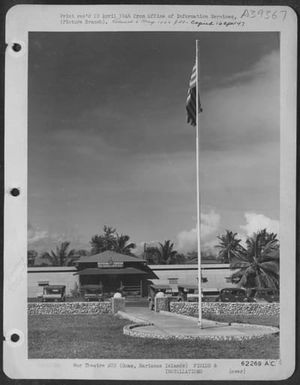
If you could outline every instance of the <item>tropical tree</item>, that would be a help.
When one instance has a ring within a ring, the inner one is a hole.
[[[73,264],[74,260],[78,258],[74,249],[70,250],[68,250],[69,246],[70,246],[70,242],[65,241],[60,244],[60,245],[56,247],[55,251],[51,250],[49,254],[49,252],[45,252],[41,255],[41,259],[47,260],[53,266],[69,266]]]
[[[215,252],[216,251],[209,247],[201,250],[201,259],[204,263],[204,261],[210,261],[205,263],[216,263],[218,262],[217,257]]]
[[[189,251],[186,256],[186,262],[189,263],[197,263],[198,259],[198,252],[195,250],[191,251]]]
[[[226,233],[217,237],[220,241],[218,245],[214,246],[219,249],[219,254],[218,252],[217,258],[223,262],[224,263],[230,263],[231,260],[234,255],[241,249],[241,244],[240,246],[241,239],[237,239],[237,233],[233,233],[232,231],[226,230]]]
[[[91,240],[90,242],[91,246],[91,253],[92,255],[100,253],[109,250],[113,250],[114,246],[114,242],[116,235],[115,236],[116,231],[117,230],[113,228],[105,225],[103,229],[103,234],[99,235],[94,235]]]
[[[159,263],[160,253],[157,246],[147,246],[145,243],[144,248],[143,258],[146,260],[147,264],[157,264]]]
[[[79,249],[74,251],[74,255],[79,256],[77,257],[87,256],[89,255],[89,251],[85,249]]]
[[[132,251],[136,246],[133,242],[129,242],[130,236],[122,234],[120,236],[116,231],[116,229],[105,225],[103,229],[103,234],[99,235],[94,235],[90,241],[91,247],[91,253],[92,255],[96,254],[101,253],[108,250],[115,251],[122,254],[129,255],[133,255]]]
[[[28,267],[34,266],[35,261],[38,256],[38,252],[35,250],[32,249],[27,251],[27,263]]]
[[[253,234],[253,236],[247,239],[245,248],[241,247],[239,248],[238,252],[234,253],[230,264],[230,268],[235,270],[231,277],[231,281],[244,288],[268,288],[279,289],[279,243],[275,233],[268,234],[265,230]]]
[[[201,260],[202,262],[211,263],[218,263],[217,258],[213,250],[209,249],[202,249],[201,252]],[[185,257],[185,261],[182,263],[192,263],[197,264],[198,262],[198,252],[195,250],[187,253]]]
[[[172,264],[174,261],[175,256],[177,255],[177,251],[173,249],[174,245],[170,240],[167,240],[163,242],[165,243],[159,243],[158,251],[159,253],[159,258],[158,262],[161,264]]]
[[[136,246],[136,244],[132,242],[129,242],[130,238],[128,235],[120,234],[122,235],[116,234],[116,237],[114,241],[114,251],[115,251],[122,254],[129,255],[133,255],[132,252],[132,248],[133,250]]]
[[[69,260],[67,261],[67,265],[75,265],[77,261],[78,260],[82,257],[88,256],[89,254],[88,250],[82,249],[74,249],[73,254]]]
[[[260,242],[262,246],[266,244],[270,241],[276,241],[276,244],[278,248],[279,246],[279,240],[278,242],[277,234],[271,232],[271,233],[269,232],[265,229],[263,229],[256,233],[257,236],[258,234],[260,238]]]
[[[182,253],[175,253],[177,254],[173,257],[173,261],[171,261],[175,264],[184,264],[186,261],[186,256]]]
[[[162,247],[165,245],[160,244],[159,243],[160,247],[156,246],[151,246],[153,245],[147,246],[145,243],[143,257],[147,262],[147,264],[165,264],[162,254]],[[171,259],[167,262],[165,263],[172,264],[181,264],[185,263],[186,259],[185,255],[174,250],[172,253]]]

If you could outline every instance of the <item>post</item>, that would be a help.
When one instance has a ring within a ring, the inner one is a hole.
[[[199,312],[198,321],[198,326],[202,329],[202,292],[201,288],[202,284],[201,273],[201,241],[200,237],[201,231],[201,221],[200,198],[200,178],[199,173],[200,169],[199,162],[200,140],[199,123],[199,88],[198,90],[199,84],[199,68],[198,57],[199,55],[198,40],[196,40],[196,162],[197,184],[197,240],[198,262],[198,314]]]

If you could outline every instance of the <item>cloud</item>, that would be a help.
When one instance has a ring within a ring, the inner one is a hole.
[[[218,228],[220,223],[220,215],[213,210],[212,209],[209,213],[205,214],[206,213],[201,213],[201,238],[206,239],[217,231]]]
[[[28,230],[27,234],[28,238],[28,242],[30,245],[33,244],[37,243],[41,241],[49,238],[49,234],[47,231],[34,228],[29,222],[28,226]]]
[[[256,64],[244,71],[227,78],[222,85],[208,92],[203,97],[203,107],[205,112],[201,117],[202,133],[202,143],[203,149],[207,150],[228,151],[245,149],[252,150],[255,145],[255,151],[258,146],[264,146],[270,143],[279,142],[279,110],[280,112],[279,68],[280,60],[279,51],[273,51],[260,59]]]
[[[190,230],[184,230],[180,232],[177,236],[177,250],[180,252],[187,252],[192,251],[197,249],[197,230],[198,229],[194,228]]]
[[[216,236],[215,235],[218,230],[220,223],[220,215],[213,210],[209,211],[211,212],[201,214],[201,242],[202,240],[201,249],[207,249],[212,247],[214,240],[211,238]],[[180,232],[177,236],[177,250],[180,252],[188,252],[193,251],[197,249],[197,230],[198,229],[194,228],[190,230],[184,230]]]
[[[255,64],[232,76],[228,76],[222,85],[211,90],[202,96],[204,110],[200,117],[201,133],[200,167],[201,183],[201,198],[206,205],[217,207],[220,212],[224,209],[231,213],[236,212],[240,216],[249,208],[258,213],[265,211],[276,218],[279,207],[280,159],[280,129],[279,124],[280,100],[279,77],[280,59],[279,51],[275,51],[263,56]],[[237,216],[228,226],[240,226],[244,222]]]
[[[270,79],[274,79],[279,76],[279,51],[275,50],[261,57],[254,65],[247,69],[243,71],[238,72],[233,75],[226,78],[223,82],[228,84],[231,83],[242,82],[252,80],[256,77],[266,78],[266,75]]]
[[[267,229],[267,231],[275,233],[279,236],[280,224],[278,220],[276,220],[272,219],[262,214],[258,214],[253,212],[245,212],[244,216],[246,220],[246,224],[245,225],[241,225],[240,227],[247,236],[251,236],[253,233],[263,229]]]
[[[70,242],[71,244],[70,248],[80,249],[85,248],[89,249],[89,245],[82,239],[82,237],[75,233],[74,229],[71,227],[68,232],[64,232],[58,233],[40,229],[40,228],[33,226],[29,221],[27,229],[27,235],[28,243],[29,247],[33,248],[38,251],[44,251],[53,249],[59,244],[66,241]]]
[[[136,244],[136,248],[131,251],[136,255],[139,256],[143,254],[145,245],[147,246],[145,247],[157,247],[159,245],[159,241],[158,240],[155,240],[151,241],[146,241],[148,242],[143,241]]]

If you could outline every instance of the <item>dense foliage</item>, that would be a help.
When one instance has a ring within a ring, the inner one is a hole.
[[[93,236],[90,242],[91,246],[91,253],[92,255],[100,253],[109,250],[117,252],[122,254],[129,255],[133,255],[132,250],[136,248],[135,244],[129,241],[131,236],[122,234],[118,234],[115,229],[109,226],[104,226],[103,234]]]
[[[237,251],[233,254],[233,258],[231,259],[230,268],[235,270],[231,277],[232,282],[237,284],[241,287],[246,288],[268,288],[279,289],[279,242],[275,234],[266,232],[266,230],[261,231],[253,234],[253,236],[248,238],[246,242],[246,247],[239,247]]]
[[[232,271],[231,281],[241,287],[246,288],[279,288],[279,241],[276,234],[269,232],[264,228],[246,239],[244,246],[236,234],[228,230],[223,234],[218,236],[219,244],[215,246],[218,251],[217,258],[210,252],[203,250],[201,254],[202,261],[229,263]],[[135,243],[131,242],[129,235],[117,233],[116,229],[109,226],[104,226],[102,234],[92,236],[90,243],[91,247],[90,251],[82,249],[78,250],[70,249],[70,242],[65,241],[49,252],[43,252],[39,255],[37,251],[32,249],[28,250],[28,266],[48,265],[57,266],[62,266],[73,265],[76,260],[83,256],[97,254],[109,250],[117,252],[122,254],[136,256],[133,252],[136,247]],[[148,264],[181,264],[188,263],[197,264],[198,260],[198,254],[196,250],[185,254],[179,252],[175,249],[174,244],[170,239],[156,244],[144,245],[144,249],[141,257],[146,260]]]

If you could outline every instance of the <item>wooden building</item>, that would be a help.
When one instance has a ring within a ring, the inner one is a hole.
[[[121,254],[113,251],[106,251],[102,253],[90,256],[82,256],[76,263],[77,271],[75,274],[79,276],[79,283],[81,288],[87,285],[100,285],[105,293],[113,293],[119,289],[127,296],[131,295],[136,296],[143,296],[147,295],[147,287],[150,279],[158,279],[157,275],[152,270],[146,263],[146,261],[140,258]]]
[[[88,284],[99,283],[102,277],[103,283],[114,279],[114,275],[117,278],[113,288],[117,287],[119,282],[126,283],[127,289],[131,289],[131,293],[137,292],[139,296],[141,292],[140,288],[142,280],[142,295],[147,297],[147,290],[144,286],[148,279],[155,284],[170,285],[175,291],[179,285],[186,284],[197,285],[198,272],[198,268],[197,264],[166,265],[145,265],[144,260],[138,258],[122,255],[128,262],[123,261],[122,267],[116,263],[111,268],[111,262],[109,257],[107,260],[107,264],[105,264],[106,274],[98,275],[103,267],[99,268],[97,260],[89,263],[89,259],[97,259],[96,256],[86,257],[82,257],[80,263],[77,267],[73,266],[52,266],[28,267],[28,297],[33,298],[41,295],[43,287],[48,284],[51,285],[66,285],[66,291],[67,295],[71,295],[73,289],[78,288],[81,282]],[[229,264],[209,264],[203,263],[202,268],[202,276],[206,280],[202,284],[203,289],[207,289],[216,288],[220,290],[227,287],[236,287],[230,281],[231,272]],[[128,270],[129,266],[139,270],[139,274],[131,274],[136,270]],[[101,259],[99,266],[103,266],[104,260]],[[93,269],[94,274],[90,274],[89,268]],[[127,268],[127,270],[119,270],[119,273],[126,273],[124,274],[118,274],[118,269],[124,269]],[[108,289],[111,285],[109,281],[108,285]],[[147,278],[153,277],[153,273],[156,278]],[[146,276],[143,272],[147,272]]]

